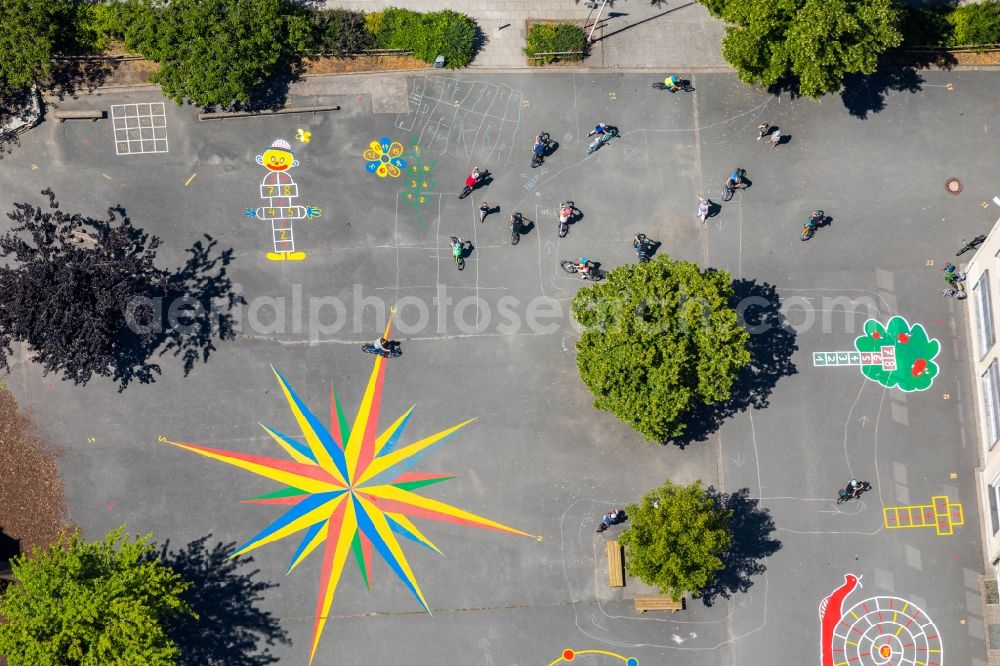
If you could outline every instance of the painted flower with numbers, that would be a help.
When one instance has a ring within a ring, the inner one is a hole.
[[[387,176],[395,178],[399,177],[402,170],[407,167],[407,162],[401,158],[403,151],[402,144],[387,137],[383,137],[378,141],[372,141],[369,148],[364,151],[362,156],[366,161],[366,170],[370,173],[383,178]]]
[[[861,371],[868,378],[887,388],[897,387],[906,392],[927,390],[939,372],[939,366],[934,361],[940,352],[940,342],[936,339],[929,338],[923,326],[919,323],[911,326],[905,318],[895,315],[884,327],[878,320],[870,319],[864,323],[865,334],[855,339],[855,347],[863,356]],[[868,354],[879,362],[864,362]]]

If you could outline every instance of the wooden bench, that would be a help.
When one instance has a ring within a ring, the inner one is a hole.
[[[106,114],[105,110],[70,110],[62,111],[58,110],[53,113],[54,118],[62,122],[73,119],[88,119],[94,121],[105,118]]]
[[[624,577],[622,557],[622,549],[617,540],[609,540],[606,544],[606,548],[609,572],[609,586],[614,587],[624,587]]]
[[[634,601],[635,605],[635,610],[644,613],[649,610],[668,610],[672,612],[683,610],[684,606],[683,598],[680,600],[675,600],[669,597],[663,596],[637,596]]]

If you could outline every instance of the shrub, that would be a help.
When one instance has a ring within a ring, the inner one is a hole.
[[[946,46],[952,42],[954,28],[948,20],[949,8],[945,7],[926,8],[922,7],[904,7],[902,13],[900,27],[903,37],[903,46]]]
[[[451,68],[464,67],[471,61],[474,54],[476,27],[474,20],[467,16],[450,10],[421,14],[410,10],[391,7],[383,11],[377,19],[366,18],[366,23],[374,35],[376,48],[408,50],[418,59],[431,64],[438,55],[445,55],[445,66]]]
[[[358,52],[372,48],[375,42],[375,35],[368,30],[366,17],[364,13],[343,9],[334,9],[318,11],[313,18],[315,40],[313,48],[316,52],[341,56]]]
[[[426,36],[425,51],[419,52],[414,48],[414,55],[425,62],[432,63],[437,55],[445,55],[445,67],[454,68],[465,67],[470,63],[475,53],[476,24],[473,19],[463,14],[450,10],[423,14],[423,24]]]
[[[984,2],[965,5],[954,8],[947,17],[948,22],[954,30],[951,46],[974,46],[1000,43],[1000,0],[988,0]]]
[[[384,21],[385,13],[384,11],[377,11],[365,14],[365,24],[368,31],[377,40],[381,32]]]
[[[586,49],[586,35],[580,26],[572,24],[546,24],[540,23],[532,25],[528,33],[524,52],[532,64],[540,65],[550,63],[558,59],[569,61],[578,61],[583,59]],[[557,56],[550,55],[534,57],[539,53],[566,52],[577,51],[582,53]]]

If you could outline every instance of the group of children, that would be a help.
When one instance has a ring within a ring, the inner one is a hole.
[[[949,261],[944,268],[944,277],[949,287],[943,290],[942,294],[947,297],[954,297],[960,300],[967,298],[967,294],[963,283],[966,278],[966,274],[957,270],[957,267]]]

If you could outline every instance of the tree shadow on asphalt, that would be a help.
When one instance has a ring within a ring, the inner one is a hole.
[[[737,278],[732,283],[734,293],[730,300],[730,306],[736,309],[741,323],[750,333],[747,349],[750,354],[750,362],[741,371],[734,383],[731,398],[724,402],[695,406],[686,419],[686,433],[667,442],[683,448],[694,442],[705,440],[732,416],[749,408],[762,409],[769,405],[769,395],[780,378],[797,374],[797,369],[791,359],[797,348],[795,330],[786,324],[781,309],[781,298],[772,284]]]
[[[278,585],[255,579],[260,569],[247,570],[254,558],[246,556],[228,559],[237,544],[218,543],[210,549],[205,546],[211,534],[187,544],[182,550],[170,551],[170,541],[162,545],[158,558],[192,584],[183,595],[199,618],[181,616],[167,628],[168,635],[176,642],[180,650],[179,666],[264,666],[278,662],[279,658],[269,653],[268,646],[290,645],[291,641],[277,617],[256,607],[267,590]]]
[[[80,92],[88,93],[92,92],[110,78],[122,61],[114,58],[99,58],[89,59],[68,57],[54,59],[52,63],[52,71],[45,93],[62,100],[68,96],[75,99]]]
[[[164,271],[166,279],[151,299],[139,299],[126,305],[126,323],[118,338],[113,379],[119,383],[119,391],[123,391],[133,380],[143,384],[152,383],[161,372],[160,365],[151,361],[154,356],[170,355],[181,359],[185,377],[190,373],[198,362],[207,362],[212,352],[217,351],[216,341],[235,340],[238,324],[233,312],[246,301],[234,291],[227,269],[233,258],[233,249],[217,251],[218,242],[206,234],[185,251],[189,255],[184,265],[173,271]]]
[[[300,58],[292,58],[277,65],[273,73],[254,87],[250,95],[250,101],[245,104],[234,104],[225,110],[256,112],[267,111],[275,111],[286,108],[290,86],[294,83],[301,80],[305,69],[305,62]]]
[[[841,99],[845,107],[853,117],[866,120],[871,113],[879,113],[885,109],[885,100],[890,91],[915,93],[921,91],[924,79],[913,66],[882,66],[874,73],[870,75],[851,74],[844,77]]]
[[[698,596],[706,606],[712,606],[718,597],[730,599],[733,594],[745,592],[753,585],[752,577],[766,572],[766,565],[761,561],[777,552],[782,546],[781,542],[769,537],[776,527],[768,509],[759,507],[759,500],[750,497],[748,488],[744,488],[732,493],[724,493],[710,486],[706,492],[724,509],[732,512],[728,527],[732,540],[722,557],[724,567]]]
[[[924,80],[919,70],[935,67],[950,71],[958,63],[954,56],[940,50],[917,51],[913,50],[893,50],[882,55],[877,70],[870,75],[849,74],[844,77],[840,95],[842,102],[851,115],[860,119],[867,119],[869,114],[878,113],[885,109],[887,96],[891,92],[903,92],[916,93],[921,91]],[[788,94],[792,100],[800,97],[798,80],[790,76],[770,86],[766,90],[771,94],[777,96]]]

